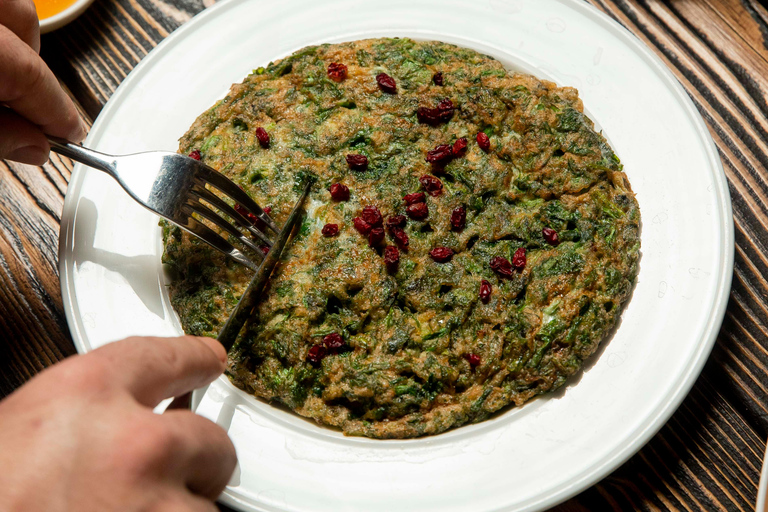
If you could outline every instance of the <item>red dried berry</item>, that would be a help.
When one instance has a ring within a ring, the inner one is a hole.
[[[396,215],[388,217],[386,222],[387,228],[391,229],[396,228],[402,228],[406,226],[407,218],[403,215]]]
[[[398,248],[393,246],[387,246],[384,250],[383,257],[384,255],[384,261],[389,271],[393,272],[397,270],[397,267],[399,263],[400,255]]]
[[[350,169],[357,171],[365,171],[368,166],[368,159],[365,155],[357,154],[347,154],[346,157],[346,161]]]
[[[447,247],[436,247],[429,252],[430,256],[435,262],[442,263],[450,261],[454,254],[453,250]]]
[[[453,152],[453,156],[456,157],[462,156],[465,152],[468,144],[466,137],[463,137],[458,139],[454,142],[452,150]]]
[[[249,218],[254,224],[257,229],[264,231],[268,228],[265,222],[253,215],[253,218],[249,217]],[[272,209],[269,205],[263,208],[263,212],[268,215],[271,213]]]
[[[407,250],[409,245],[409,238],[403,229],[398,227],[393,227],[390,232],[392,237],[400,248],[403,250]]]
[[[443,80],[443,74],[442,72],[438,72],[433,75],[432,80],[435,85],[439,86],[443,86],[444,81]]]
[[[385,73],[381,73],[376,76],[376,80],[379,87],[383,92],[390,94],[397,94],[396,81],[390,76]]]
[[[437,104],[436,108],[420,107],[417,110],[417,118],[420,122],[434,126],[449,121],[453,115],[455,109],[453,103],[448,99],[444,99]]]
[[[350,197],[350,193],[349,189],[346,185],[339,183],[333,183],[329,189],[332,199],[336,201],[348,201]]]
[[[553,246],[557,246],[559,243],[559,238],[557,232],[553,229],[546,227],[542,229],[542,233],[544,238],[547,243]]]
[[[416,203],[422,203],[426,201],[424,193],[418,192],[416,193],[409,194],[404,197],[404,200],[408,206]]]
[[[330,354],[338,353],[344,349],[346,344],[342,336],[335,332],[327,335],[323,337],[322,341],[322,345],[327,349]]]
[[[527,262],[526,253],[526,249],[522,247],[516,250],[513,256],[512,263],[513,266],[516,270],[521,271],[525,268]]]
[[[479,296],[482,302],[487,304],[489,302],[492,290],[492,287],[490,282],[486,280],[482,280],[479,292]]]
[[[452,146],[445,144],[441,144],[436,147],[432,150],[428,151],[427,155],[425,159],[428,162],[433,164],[442,165],[447,164],[453,157],[453,150]]]
[[[429,175],[425,175],[421,177],[420,176],[419,181],[422,186],[427,192],[430,195],[434,197],[440,195],[442,191],[443,186],[441,180],[433,176]]]
[[[370,205],[364,207],[361,214],[362,219],[366,222],[373,227],[379,227],[383,226],[383,219],[381,214],[379,210],[376,206]]]
[[[406,206],[406,212],[409,217],[415,220],[421,220],[425,219],[428,215],[428,208],[426,203],[417,203]]]
[[[336,82],[342,82],[347,77],[347,73],[348,69],[346,65],[339,63],[334,63],[329,64],[327,70],[327,74],[330,79]]]
[[[454,229],[459,230],[463,229],[465,227],[466,219],[466,211],[463,206],[459,206],[452,211],[451,218],[451,224]]]
[[[264,255],[267,255],[269,252],[271,247],[264,245],[260,247],[260,249]]]
[[[258,127],[255,132],[255,134],[261,146],[266,149],[270,146],[270,137],[266,130],[262,127]]]
[[[481,359],[479,355],[473,353],[469,353],[464,355],[465,358],[473,368],[481,364]]]
[[[200,161],[202,157],[201,152],[198,150],[194,150],[190,152],[188,156],[196,160]]]
[[[354,217],[353,222],[354,226],[359,233],[363,235],[368,235],[371,229],[371,225],[364,220],[360,217]]]
[[[307,361],[314,366],[320,365],[322,359],[326,357],[327,353],[327,349],[321,345],[313,345],[309,350],[307,356]]]
[[[321,231],[324,236],[327,237],[333,237],[337,235],[339,231],[339,229],[338,224],[328,223],[326,224],[325,224]]]
[[[506,258],[498,256],[491,259],[490,262],[490,266],[495,272],[503,277],[511,277],[513,274],[513,269],[512,265]]]
[[[374,247],[380,244],[384,240],[385,234],[383,228],[372,228],[368,236],[370,247]]]
[[[261,222],[255,214],[251,213],[244,207],[241,204],[237,203],[234,206],[235,211],[241,215],[247,218],[252,224],[256,224]]]
[[[478,132],[476,138],[478,145],[483,151],[487,153],[490,149],[490,140],[487,134],[483,132]]]

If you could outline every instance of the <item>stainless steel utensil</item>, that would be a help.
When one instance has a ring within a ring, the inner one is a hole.
[[[225,348],[229,352],[243,326],[250,315],[273,270],[277,264],[283,250],[296,222],[300,218],[301,207],[310,190],[312,182],[308,181],[305,185],[303,192],[290,214],[273,245],[260,265],[249,285],[226,321],[217,338]],[[182,409],[187,408],[195,411],[197,405],[192,400],[192,391],[173,399],[165,410]]]
[[[280,231],[271,218],[248,195],[229,179],[201,162],[186,156],[169,152],[149,152],[118,156],[105,154],[65,141],[48,137],[52,150],[90,167],[105,172],[115,179],[129,195],[141,205],[198,237],[213,247],[255,271],[259,268],[251,259],[215,231],[195,218],[194,213],[206,219],[250,248],[263,261],[265,256],[249,235],[255,235],[268,246],[272,247],[272,241],[245,216],[250,213],[254,215],[276,234]],[[216,210],[225,214],[236,222],[239,229],[223,218]],[[245,209],[232,207],[224,198],[228,198]],[[223,197],[210,190],[206,185],[217,189]]]

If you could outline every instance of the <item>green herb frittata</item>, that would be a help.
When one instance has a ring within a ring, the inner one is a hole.
[[[237,387],[349,434],[381,438],[405,438],[439,433],[462,424],[481,421],[510,404],[521,405],[534,396],[558,388],[583,365],[617,321],[638,272],[640,216],[638,206],[618,158],[584,113],[576,90],[508,70],[492,58],[450,44],[399,39],[378,39],[306,48],[254,72],[196,121],[181,140],[180,151],[198,157],[242,186],[280,225],[298,198],[302,178],[316,177],[301,227],[285,252],[259,305],[231,353],[228,374]],[[174,277],[169,292],[186,332],[215,337],[253,273],[176,228],[164,228],[165,260]]]

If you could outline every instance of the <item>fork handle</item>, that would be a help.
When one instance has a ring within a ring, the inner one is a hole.
[[[48,141],[53,151],[85,165],[105,172],[116,178],[115,170],[116,168],[116,162],[114,157],[84,147],[65,140],[47,136]]]

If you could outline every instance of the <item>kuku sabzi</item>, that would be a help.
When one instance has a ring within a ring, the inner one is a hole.
[[[576,90],[523,74],[507,72],[499,62],[474,51],[438,42],[417,42],[407,39],[378,39],[306,48],[254,72],[202,116],[181,139],[180,152],[193,153],[237,182],[281,224],[299,195],[302,177],[310,173],[317,178],[298,236],[285,253],[262,300],[230,356],[227,374],[239,388],[348,434],[382,438],[405,438],[440,433],[450,428],[483,420],[510,404],[517,405],[560,386],[579,369],[615,325],[638,271],[640,213],[618,158],[584,113]],[[169,292],[187,333],[215,336],[250,277],[250,272],[177,229],[165,229],[165,262],[176,275]]]

